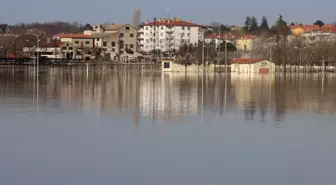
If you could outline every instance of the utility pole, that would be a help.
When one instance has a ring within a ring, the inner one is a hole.
[[[203,70],[203,74],[205,71],[205,64],[204,61],[205,63],[204,58],[204,46],[205,48],[204,41],[205,43],[204,35],[204,31],[203,33],[202,46],[202,58]]]

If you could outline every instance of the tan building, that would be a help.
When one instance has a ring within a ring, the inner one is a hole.
[[[53,39],[60,40],[61,44],[61,52],[65,59],[94,59],[95,57],[93,53],[95,52],[94,41],[94,37],[90,36],[91,35],[79,34],[62,34],[54,35]]]
[[[129,24],[112,24],[108,25],[97,25],[93,27],[93,30],[88,30],[83,33],[89,35],[94,38],[95,47],[102,48],[104,52],[104,56],[113,60],[124,61],[128,61],[138,56],[136,51],[137,45],[137,29]]]

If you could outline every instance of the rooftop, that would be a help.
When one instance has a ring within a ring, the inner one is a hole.
[[[152,22],[148,22],[143,25],[144,26],[181,26],[198,27],[204,27],[201,25],[196,24],[191,21],[186,21],[179,19],[181,18],[177,18],[169,19],[160,18],[158,19],[154,19],[154,21]]]
[[[67,34],[61,33],[56,35],[53,37],[66,38],[70,38],[85,39],[92,39],[94,38],[90,35],[78,34]]]

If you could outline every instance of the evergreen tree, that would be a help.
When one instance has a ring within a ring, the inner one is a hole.
[[[319,25],[317,26],[323,27],[324,25],[324,24],[321,20],[317,20],[314,24],[315,25]]]
[[[251,29],[249,30],[253,31],[251,30],[256,30],[258,28],[258,24],[257,19],[253,16],[252,15],[251,21],[250,25],[251,23]]]
[[[260,26],[261,29],[265,29],[268,30],[269,28],[267,19],[264,15],[262,18],[262,22]]]
[[[244,27],[246,31],[247,29],[247,32],[250,28],[251,18],[250,16],[247,16],[245,22],[245,27]]]
[[[287,22],[283,20],[283,16],[280,14],[278,19],[274,27],[273,28],[276,32],[279,35],[283,36],[287,36],[290,32],[290,30],[288,26],[287,27]]]

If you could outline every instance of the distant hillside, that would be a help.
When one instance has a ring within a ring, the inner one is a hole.
[[[82,32],[87,29],[91,29],[92,28],[90,24],[80,25],[82,24],[76,23],[77,22],[71,23],[58,21],[56,22],[36,23],[26,24],[22,23],[20,24],[12,25],[0,24],[0,34],[8,33],[15,34],[25,34],[37,32],[35,33],[37,34],[43,33],[50,36],[53,35],[60,33],[75,33]]]

